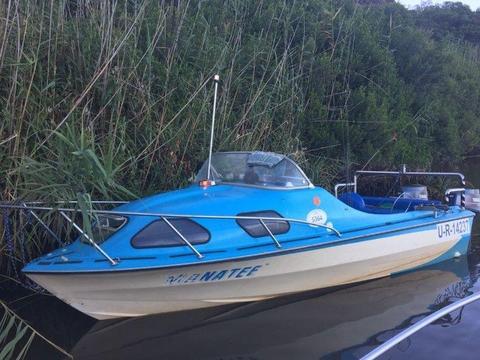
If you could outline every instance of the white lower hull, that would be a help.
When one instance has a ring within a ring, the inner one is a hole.
[[[43,286],[59,298],[77,309],[98,319],[121,317],[128,317],[206,307],[238,302],[244,302],[265,299],[285,294],[357,282],[387,276],[394,273],[423,265],[440,256],[461,240],[460,236],[439,238],[437,231],[433,230],[410,233],[324,248],[240,261],[166,269],[84,274],[27,274],[31,279]],[[237,277],[240,271],[234,272],[235,269],[245,269],[243,275],[251,272],[250,276]]]

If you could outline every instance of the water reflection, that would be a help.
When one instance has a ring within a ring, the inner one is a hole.
[[[480,329],[480,303],[475,303],[460,309],[445,316],[406,340],[388,352],[380,359],[423,359],[427,358],[442,359],[460,358],[465,359],[478,359],[478,340],[472,336]],[[480,231],[480,223],[477,218],[473,231],[475,235],[472,240],[471,248],[468,257],[462,261],[467,263],[466,275],[461,276],[461,280],[450,285],[433,300],[428,312],[423,314],[413,314],[394,328],[387,329],[371,336],[366,342],[341,351],[338,358],[358,358],[372,350],[377,346],[413,324],[430,313],[440,309],[464,297],[480,291],[480,239],[478,235]],[[448,261],[438,266],[448,266],[452,261]]]

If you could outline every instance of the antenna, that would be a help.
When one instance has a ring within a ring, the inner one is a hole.
[[[213,146],[214,135],[215,119],[216,108],[217,98],[218,85],[220,78],[218,74],[214,75],[213,79],[215,84],[214,93],[213,111],[212,116],[211,132],[210,137],[209,157],[208,157],[207,178],[207,180],[211,180],[211,162]]]

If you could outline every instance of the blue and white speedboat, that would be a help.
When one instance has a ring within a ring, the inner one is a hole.
[[[403,196],[379,198],[362,196],[355,192],[345,193],[338,198],[322,188],[314,186],[295,162],[283,155],[261,152],[226,152],[213,154],[200,170],[193,184],[183,189],[160,194],[123,204],[112,210],[92,210],[95,220],[89,233],[74,225],[82,233],[75,242],[31,262],[22,270],[27,276],[73,307],[98,319],[137,316],[266,299],[296,292],[353,283],[386,276],[465,254],[469,244],[474,213],[460,206]],[[73,222],[75,209],[57,208],[67,220]],[[43,210],[47,208],[30,206],[30,211]]]

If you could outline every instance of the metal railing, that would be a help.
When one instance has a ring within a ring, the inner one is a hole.
[[[67,201],[56,201],[52,202],[42,201],[33,201],[21,202],[22,204],[29,205],[35,205],[56,204],[78,204],[79,202],[75,200],[69,201],[71,200]],[[88,203],[102,205],[120,205],[129,203],[129,201],[121,201],[101,200],[93,200]],[[4,204],[5,203],[0,202],[0,204]]]
[[[398,171],[386,171],[364,170],[359,170],[355,172],[354,179],[353,183],[343,183],[335,185],[335,196],[338,197],[338,189],[342,187],[348,187],[353,186],[355,194],[358,189],[358,180],[360,176],[376,176],[380,175],[389,176],[418,176],[441,177],[455,177],[459,178],[462,186],[462,188],[450,189],[453,192],[461,192],[461,206],[463,210],[465,207],[465,185],[466,187],[465,177],[462,173],[456,172],[431,172],[407,171],[405,165]],[[446,199],[448,199],[448,195],[446,194]]]
[[[159,218],[165,222],[180,238],[192,251],[199,259],[205,257],[190,242],[169,219],[178,219],[176,218],[191,219],[222,220],[258,220],[265,229],[277,248],[282,248],[281,244],[268,227],[265,221],[272,222],[287,222],[321,228],[331,231],[341,238],[341,234],[337,229],[332,226],[310,222],[298,219],[279,217],[236,216],[226,215],[177,214],[170,214],[146,212],[119,211],[111,210],[91,210],[85,211],[89,214],[97,214],[127,216],[133,216],[154,217]],[[19,205],[8,203],[0,203],[0,208],[7,209],[16,209],[29,211],[40,224],[53,236],[58,239],[54,232],[36,215],[34,211],[56,211],[69,222],[98,251],[103,256],[113,265],[117,265],[120,259],[114,259],[110,256],[91,238],[66,213],[82,213],[80,209],[56,207],[38,206],[29,206],[25,203]],[[92,204],[112,204],[115,202],[101,201],[91,201]]]
[[[361,360],[373,360],[384,354],[386,352],[420,330],[446,315],[473,302],[480,300],[480,292],[479,292],[455,302],[439,310],[417,322],[385,342],[361,358]]]
[[[62,211],[60,211],[60,213],[67,221],[71,223],[74,228],[84,237],[88,240],[95,249],[99,252],[113,265],[117,265],[118,261],[115,260],[108,255],[92,238],[85,233],[81,227],[76,224],[73,220]]]
[[[338,191],[340,188],[349,187],[356,187],[356,183],[352,182],[348,183],[339,183],[335,185],[334,190],[335,197],[338,198]]]

